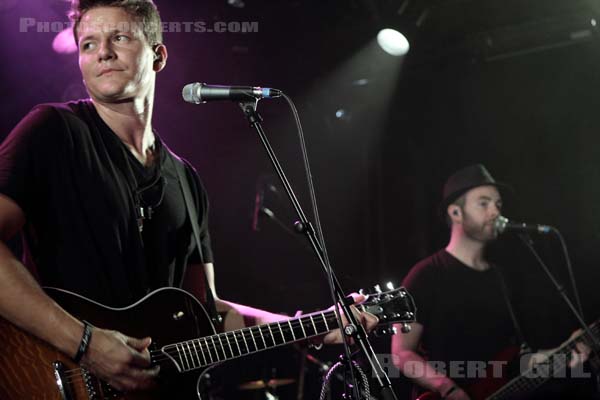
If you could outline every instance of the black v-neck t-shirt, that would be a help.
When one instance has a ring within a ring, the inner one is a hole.
[[[502,361],[496,357],[509,346],[518,345],[515,329],[503,290],[499,271],[494,268],[480,271],[468,267],[443,249],[416,264],[402,283],[414,298],[417,308],[417,321],[423,325],[420,350],[423,356],[435,366],[441,365],[447,375],[453,366],[460,370],[458,374],[452,378],[461,385],[469,381],[467,372],[464,368],[476,362]]]
[[[149,167],[142,165],[98,115],[90,100],[80,100],[75,102],[41,105],[34,108],[15,128],[0,147],[0,193],[12,198],[26,214],[25,234],[27,247],[42,285],[67,289],[111,306],[124,306],[132,303],[157,287],[181,285],[186,266],[191,263],[213,262],[208,229],[208,198],[200,179],[192,167],[169,151],[157,135],[155,163]],[[201,232],[202,256],[197,252],[176,168],[183,168],[195,202]],[[153,209],[151,219],[144,219],[142,233],[138,227],[138,206]]]

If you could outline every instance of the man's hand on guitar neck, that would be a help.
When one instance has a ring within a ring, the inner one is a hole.
[[[367,333],[373,330],[377,326],[379,319],[371,313],[358,311],[353,305],[351,309],[358,322],[363,326]],[[343,343],[343,336],[341,329],[337,329],[323,336],[323,344],[339,344]],[[366,296],[355,293],[350,294],[354,300],[354,304],[360,304],[366,300]],[[340,310],[343,325],[345,326],[348,322],[346,318]]]
[[[571,334],[570,337],[557,348],[539,351],[531,356],[529,363],[530,368],[537,364],[542,364],[546,362],[551,354],[558,350],[561,347],[572,341],[583,334],[583,329],[578,329]],[[582,341],[577,341],[575,344],[575,349],[571,350],[571,355],[569,361],[569,367],[574,368],[586,362],[589,358],[591,351],[590,347]]]
[[[246,326],[250,326],[288,320],[288,316],[270,313],[265,311],[223,300],[215,296],[217,308],[218,312],[225,314],[224,328],[226,331],[230,330],[239,329]],[[353,305],[351,308],[360,324],[364,327],[367,332],[372,331],[377,325],[379,321],[377,317],[370,313],[357,310]],[[312,344],[342,344],[343,336],[339,329],[335,329],[327,334],[311,339]],[[366,300],[365,296],[354,293],[352,294],[355,304],[360,304]],[[342,321],[344,325],[348,323],[346,319],[342,314]],[[298,317],[302,314],[298,314],[294,317]]]
[[[571,357],[569,363],[569,367],[573,368],[586,362],[589,358],[591,352],[591,348],[582,341],[578,341],[575,345],[575,349],[571,353]],[[583,329],[578,329],[572,333],[570,337],[567,341],[570,341],[583,334]]]
[[[148,348],[152,342],[149,337],[141,339],[131,338],[119,332],[102,329],[94,328],[89,347],[82,359],[81,365],[116,389],[122,391],[128,391],[152,388],[155,384],[154,380],[158,375],[159,367],[151,368],[150,356]]]

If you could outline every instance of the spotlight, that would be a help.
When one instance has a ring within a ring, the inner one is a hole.
[[[337,110],[336,109],[335,116],[339,121],[350,121],[352,117],[351,113],[346,109],[342,108],[341,108]]]
[[[410,46],[408,41],[404,35],[397,31],[393,29],[382,29],[377,36],[377,41],[380,47],[387,53],[393,56],[402,56],[408,53]]]
[[[67,54],[76,53],[78,49],[74,39],[73,33],[71,28],[66,28],[57,34],[54,39],[52,45],[53,50],[57,53],[62,54]]]

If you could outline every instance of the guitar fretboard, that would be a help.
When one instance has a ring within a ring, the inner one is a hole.
[[[161,350],[176,366],[179,372],[186,372],[228,360],[320,335],[337,328],[338,324],[334,311],[310,313],[299,318],[250,327],[195,339],[164,346]]]
[[[567,342],[554,352],[548,356],[548,360],[539,366],[531,368],[509,382],[494,394],[487,398],[487,400],[498,400],[511,399],[518,395],[532,391],[540,386],[552,377],[559,376],[563,376],[569,362],[571,353],[576,347],[576,343],[583,342],[596,351],[600,350],[593,344],[593,340],[585,332],[580,335],[572,339]],[[598,338],[600,331],[600,320],[589,326],[591,332]],[[589,359],[593,363],[598,363],[599,361],[592,352]]]

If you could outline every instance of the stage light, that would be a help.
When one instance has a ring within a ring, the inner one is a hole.
[[[347,109],[341,108],[337,110],[336,109],[335,115],[338,120],[345,121],[349,121],[351,118],[351,114]]]
[[[63,30],[56,35],[53,41],[52,46],[53,50],[57,53],[62,54],[66,54],[77,53],[78,49],[74,39],[73,33],[70,27]]]
[[[408,53],[410,46],[408,41],[404,35],[397,31],[393,29],[382,29],[377,36],[377,41],[380,47],[387,53],[393,56],[402,56]]]

